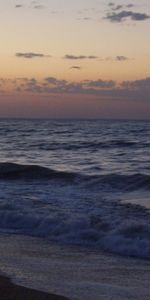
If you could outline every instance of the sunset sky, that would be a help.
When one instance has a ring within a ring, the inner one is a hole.
[[[33,0],[5,0],[0,3],[1,18],[0,77],[0,117],[24,117],[97,118],[136,118],[145,119],[150,118],[150,0],[128,0],[115,1],[99,0]]]

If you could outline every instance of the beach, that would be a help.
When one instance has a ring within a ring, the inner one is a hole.
[[[35,300],[67,300],[67,298],[59,296],[46,293],[38,291],[20,286],[13,284],[9,278],[2,276],[0,276],[0,291],[1,299],[6,300],[28,300],[26,299]]]
[[[16,292],[22,295],[31,295],[31,298],[20,298],[23,299],[35,299],[34,296],[38,297],[36,290],[47,293],[61,295],[72,300],[118,300],[140,299],[148,300],[150,297],[149,280],[150,276],[150,262],[146,260],[119,256],[99,251],[87,249],[80,247],[63,246],[58,244],[47,242],[42,239],[16,235],[12,236],[8,235],[0,235],[0,269],[2,273],[10,277],[14,283],[20,286],[26,287],[34,290],[27,290],[23,288],[15,287]],[[63,299],[63,298],[39,293],[39,299]],[[2,290],[4,294],[4,279],[1,278],[2,286]],[[21,299],[18,297],[12,299]],[[9,290],[7,287],[6,294]],[[10,288],[10,284],[7,283]]]

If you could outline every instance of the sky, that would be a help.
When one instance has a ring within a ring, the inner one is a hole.
[[[0,40],[1,38],[0,57],[0,117],[30,117],[53,118],[109,118],[150,119],[150,0],[144,0],[113,0],[40,0],[6,0],[0,2],[1,19]]]

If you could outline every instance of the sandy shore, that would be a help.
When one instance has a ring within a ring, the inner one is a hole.
[[[36,238],[14,235],[0,235],[0,268],[2,275],[5,274],[19,287],[13,286],[14,292],[20,293],[12,298],[0,297],[3,300],[22,300],[64,299],[61,297],[53,298],[50,294],[61,295],[71,300],[150,300],[150,289],[149,285],[150,273],[150,261],[127,257],[123,257],[116,255],[98,251],[94,251],[78,247],[62,246],[54,243],[50,243],[38,238]],[[10,281],[6,281],[6,285],[10,288]],[[3,282],[2,289],[4,288],[4,278],[0,281]],[[48,294],[37,292],[39,290]],[[23,288],[19,286],[27,287],[28,289]],[[24,299],[22,295],[27,295]],[[37,295],[41,295],[39,299]],[[31,297],[28,296],[30,293]]]
[[[9,278],[2,276],[0,276],[0,299],[5,300],[67,300],[67,298],[60,296],[38,291],[13,284]]]

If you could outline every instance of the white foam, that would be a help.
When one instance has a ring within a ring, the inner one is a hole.
[[[51,241],[60,242],[63,244],[89,246],[101,250],[105,250],[123,255],[128,255],[150,259],[150,223],[149,212],[144,208],[138,205],[122,204],[118,201],[113,199],[113,194],[109,192],[109,196],[105,198],[103,193],[101,194],[97,191],[87,190],[79,185],[71,183],[68,184],[55,181],[39,181],[33,182],[27,181],[12,181],[7,182],[0,181],[0,232],[16,233],[45,238]]]

